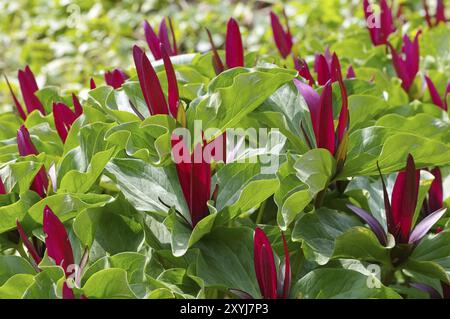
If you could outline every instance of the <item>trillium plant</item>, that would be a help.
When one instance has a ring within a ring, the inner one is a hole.
[[[23,43],[14,48],[14,60],[5,62],[0,102],[0,299],[195,299],[217,298],[238,299],[384,298],[389,299],[450,298],[450,233],[448,208],[450,204],[450,75],[448,48],[450,29],[444,0],[414,1],[362,0],[358,5],[348,0],[330,3],[309,3],[223,2],[220,13],[206,2],[194,8],[189,1],[179,6],[137,5],[109,13],[122,12],[109,28],[94,29],[98,24],[86,20],[82,27],[54,26],[59,41],[74,39],[69,45],[54,43],[47,50],[57,50],[48,64],[42,63],[46,37],[32,37],[37,44]],[[102,46],[78,39],[87,29],[102,40]],[[60,56],[78,69],[67,78]],[[81,7],[82,19],[93,19],[94,13]],[[86,55],[90,61],[79,62],[80,55]],[[65,54],[77,46],[77,53]],[[94,46],[97,54],[87,54]]]

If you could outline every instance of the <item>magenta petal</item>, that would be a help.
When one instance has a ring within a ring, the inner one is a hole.
[[[168,84],[168,101],[170,112],[175,119],[177,116],[177,109],[179,101],[179,97],[178,86],[175,72],[169,56],[163,44],[161,43],[160,48],[162,55],[166,72]]]
[[[430,171],[434,176],[435,177],[433,181],[429,190],[428,211],[430,212],[435,211],[443,207],[444,203],[443,202],[443,189],[442,178],[440,170],[438,167],[437,167]]]
[[[170,31],[172,35],[172,40],[173,46],[172,51],[173,55],[177,55],[178,53],[177,45],[176,40],[175,34],[172,22],[172,20],[169,16],[168,18]]]
[[[380,17],[380,22],[381,26],[380,33],[380,37],[383,44],[387,42],[389,35],[395,31],[395,28],[393,22],[392,12],[386,1],[387,0],[381,0],[380,3],[380,10],[381,8]]]
[[[5,74],[5,76],[4,76],[8,86],[10,92],[16,107],[16,109],[22,119],[25,121],[27,116],[26,115],[22,106],[16,96],[12,88],[8,79]]]
[[[240,31],[238,23],[232,18],[230,18],[227,24],[227,29],[225,46],[226,64],[229,68],[240,67],[244,67],[244,54],[242,40]]]
[[[391,205],[393,221],[395,229],[391,229],[389,230],[395,237],[398,242],[403,243],[407,243],[412,226],[413,217],[417,203],[420,179],[420,170],[416,170],[413,157],[409,153],[407,161],[406,170],[398,173],[394,186],[392,194],[392,207]]]
[[[387,43],[391,51],[393,64],[396,71],[397,75],[402,81],[402,88],[408,93],[409,89],[413,82],[413,80],[410,76],[409,72],[408,72],[406,64],[392,45],[389,42]]]
[[[313,86],[315,82],[314,79],[311,74],[308,66],[305,60],[303,59],[295,58],[294,56],[294,62],[295,68],[299,73],[300,76],[306,80],[307,80],[309,85],[312,86]]]
[[[68,106],[63,103],[53,103],[53,113],[55,125],[57,132],[64,143],[66,139],[70,128],[77,117]]]
[[[349,65],[348,70],[347,68],[346,78],[349,79],[356,78],[356,75],[354,70],[352,66],[353,65]]]
[[[335,149],[335,135],[333,114],[332,101],[332,92],[331,81],[328,81],[324,88],[320,97],[320,108],[318,124],[318,129],[319,135],[316,139],[317,147],[322,148],[329,149],[330,153],[334,155]]]
[[[154,31],[149,24],[147,20],[146,19],[143,23],[143,25],[144,31],[147,43],[152,54],[155,60],[161,59],[161,54],[159,45],[160,41],[158,37]]]
[[[442,0],[437,0],[436,17],[436,24],[440,23],[441,22],[445,23],[447,20],[445,16],[445,10],[444,1]]]
[[[34,246],[30,241],[27,236],[19,220],[16,221],[17,229],[22,240],[29,253],[33,259],[37,266],[41,262],[41,258],[37,252],[35,247]]]
[[[257,227],[254,234],[254,264],[256,277],[260,288],[261,294],[264,299],[277,299],[277,277],[275,264],[273,252],[271,245],[266,235],[263,230]]]
[[[378,239],[380,243],[384,246],[386,246],[387,242],[387,235],[384,229],[377,219],[376,219],[370,214],[364,210],[360,208],[353,205],[348,204],[347,207],[351,210],[368,224]]]
[[[425,78],[430,95],[432,100],[435,105],[445,110],[445,105],[440,96],[434,84],[431,79],[427,76],[425,74]]]
[[[63,299],[75,299],[75,296],[72,289],[68,287],[67,283],[65,282],[64,281],[62,295]]]
[[[21,125],[20,129],[18,130],[17,137],[17,143],[20,156],[37,155],[39,154],[37,150],[32,142],[29,132],[25,126]]]
[[[166,22],[165,18],[163,18],[160,23],[159,29],[158,31],[158,35],[160,43],[161,44],[165,47],[167,51],[170,56],[174,55],[174,53],[172,50],[170,41]],[[161,55],[162,57],[162,53],[161,51]]]
[[[291,37],[289,33],[284,31],[284,30],[277,15],[272,11],[270,13],[271,23],[274,39],[276,45],[281,55],[284,59],[291,53],[292,45],[292,41]]]
[[[66,277],[72,274],[74,270],[74,258],[71,244],[65,228],[63,224],[48,206],[45,206],[43,213],[43,230],[46,235],[45,241],[48,256],[54,260],[56,265],[61,266],[64,270]],[[68,269],[71,264],[73,269]]]
[[[25,71],[19,70],[18,73],[18,78],[22,94],[28,113],[30,113],[35,110],[39,110],[42,115],[45,115],[45,111],[43,106],[39,100],[34,93],[38,90],[36,82],[33,74],[30,69],[26,66]]]
[[[113,71],[109,71],[105,72],[104,76],[106,84],[113,87],[115,89],[117,89],[121,87],[128,77],[125,73],[118,69],[114,69]]]
[[[285,299],[288,298],[290,289],[291,281],[291,272],[290,259],[289,252],[287,244],[286,239],[283,233],[282,234],[283,245],[285,257],[284,264],[285,267],[283,272],[284,272],[283,290],[283,293],[281,297]]]
[[[324,55],[318,55],[316,58],[315,67],[317,74],[317,76],[318,84],[322,86],[326,84],[331,78],[331,75],[329,69],[329,65]]]
[[[367,25],[371,40],[374,45],[378,45],[383,44],[381,40],[380,39],[380,29],[374,26],[371,26]],[[374,22],[372,16],[374,14],[373,10],[369,10],[370,5],[368,0],[364,0],[363,3],[363,7],[366,21],[370,21],[372,23]]]
[[[94,80],[92,77],[90,80],[90,88],[91,90],[96,89],[96,85]]]
[[[412,244],[417,242],[422,239],[439,219],[443,216],[447,209],[446,208],[442,208],[438,210],[425,217],[420,223],[419,222],[411,233],[409,237],[408,243]]]
[[[145,100],[149,109],[150,114],[154,115],[159,114],[168,114],[168,109],[166,101],[158,78],[155,71],[152,66],[150,62],[145,54],[136,44],[133,48],[133,56],[140,84],[143,94]]]

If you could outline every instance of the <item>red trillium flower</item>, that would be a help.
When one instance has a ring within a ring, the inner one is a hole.
[[[419,63],[420,59],[419,50],[419,43],[418,38],[422,31],[418,31],[412,43],[407,35],[403,36],[402,52],[399,54],[389,42],[387,43],[390,49],[392,56],[393,64],[396,71],[397,75],[402,81],[402,86],[405,91],[408,92],[419,70]]]
[[[287,17],[285,11],[283,10],[284,17],[286,26],[286,31],[281,24],[279,18],[272,10],[270,13],[271,24],[275,43],[281,55],[285,59],[291,53],[293,44],[292,37],[289,26]]]
[[[347,92],[343,82],[339,60],[335,53],[331,58],[330,80],[325,85],[320,96],[311,86],[305,84],[295,78],[294,82],[307,104],[310,111],[314,134],[316,139],[316,144],[318,148],[324,148],[329,150],[331,154],[335,155],[337,149],[340,143],[343,139],[348,126],[349,118],[348,109]],[[339,83],[342,99],[342,104],[337,129],[335,132],[334,124],[332,100],[332,89],[331,80],[336,79]]]
[[[36,267],[40,264],[41,260],[42,260],[35,247],[28,238],[20,222],[17,219],[16,223],[17,227],[17,231],[18,231],[21,238],[30,255],[35,263],[36,268],[40,271],[40,269]]]
[[[256,276],[260,289],[261,294],[264,299],[273,299],[282,298],[284,299],[289,297],[291,275],[289,253],[284,235],[282,235],[285,255],[283,263],[281,263],[278,276],[272,247],[266,235],[263,230],[257,227],[254,234],[254,264]]]
[[[69,131],[73,123],[83,112],[82,107],[78,99],[75,94],[72,94],[72,99],[74,106],[75,111],[72,111],[66,104],[62,103],[53,103],[53,111],[55,126],[59,135],[63,142],[65,142]]]
[[[447,102],[447,96],[450,92],[450,81],[447,85],[445,93],[443,97],[444,98],[441,98],[434,84],[431,79],[427,76],[425,76],[425,78],[430,95],[433,103],[444,110],[447,111],[448,107]]]
[[[206,27],[206,29],[211,46],[213,55],[212,59],[214,70],[217,75],[221,73],[226,69],[237,67],[244,67],[244,53],[241,34],[240,31],[239,26],[235,19],[230,18],[227,24],[227,28],[225,46],[225,66],[218,53],[217,48],[215,45],[210,32]]]
[[[446,210],[445,208],[438,209],[426,217],[413,228],[412,225],[418,197],[420,178],[420,170],[416,170],[413,158],[409,153],[405,171],[398,173],[393,189],[391,203],[389,199],[382,175],[381,178],[383,187],[385,208],[388,232],[393,235],[397,243],[404,244],[414,244],[421,240],[438,220],[442,217]],[[382,226],[373,216],[362,209],[352,205],[347,205],[350,209],[365,221],[372,229],[382,245],[387,245],[387,234]]]
[[[313,77],[310,72],[308,65],[304,59],[296,58],[294,58],[294,62],[295,68],[299,73],[300,76],[307,81],[310,86],[313,86],[315,82],[314,78]]]
[[[121,87],[124,82],[128,79],[128,77],[122,70],[118,69],[115,69],[111,71],[106,71],[104,75],[105,81],[107,85],[111,86],[115,89],[117,89]]]
[[[74,275],[75,270],[75,263],[71,244],[67,233],[63,224],[48,206],[45,206],[43,214],[43,230],[46,235],[45,241],[48,256],[54,260],[56,265],[60,266],[63,268],[66,278],[69,278]],[[65,282],[63,286],[63,299],[74,299],[75,297],[73,291]]]
[[[175,160],[176,168],[179,181],[185,199],[188,206],[191,218],[191,223],[192,227],[196,226],[198,222],[208,215],[208,210],[207,203],[211,196],[211,168],[210,159],[208,159],[203,156],[203,152],[206,145],[197,144],[192,154],[190,154],[183,140],[179,137],[175,135],[172,138],[172,153]],[[176,154],[173,148],[182,142],[181,154]]]
[[[349,79],[356,78],[356,75],[354,70],[352,66],[353,65],[349,65],[348,70],[347,68],[346,79]]]
[[[428,200],[425,206],[427,215],[433,212],[442,208],[444,204],[443,199],[443,188],[442,177],[440,169],[437,167],[432,169],[430,173],[434,175],[434,179],[430,187],[428,194]]]
[[[6,81],[11,95],[13,99],[16,109],[21,118],[25,121],[27,117],[22,106],[16,96],[14,92],[6,75],[4,75]]]
[[[139,80],[143,95],[151,115],[162,114],[169,114],[169,109],[171,115],[175,118],[177,117],[177,113],[179,101],[178,85],[177,84],[175,72],[168,53],[165,48],[165,47],[161,42],[160,47],[160,51],[163,59],[168,82],[168,103],[167,103],[159,80],[154,69],[146,55],[138,46],[133,46],[133,56]]]
[[[393,21],[392,11],[385,0],[380,0],[380,7],[381,11],[379,16],[375,16],[374,11],[368,0],[364,0],[363,3],[364,12],[367,23],[367,25],[372,43],[376,46],[384,44],[387,44],[387,40],[390,34],[396,31]]]
[[[423,7],[425,12],[425,19],[429,27],[431,28],[438,25],[441,22],[446,23],[445,10],[444,1],[442,0],[437,0],[436,3],[436,10],[434,19],[434,23],[430,14],[428,5],[426,0],[422,0]]]
[[[1,177],[0,178],[0,195],[2,195],[6,194],[6,190]]]
[[[173,56],[178,54],[175,36],[171,19],[168,19],[170,31],[172,35],[172,45],[170,42],[169,37],[169,33],[166,22],[166,18],[163,18],[159,26],[158,35],[154,31],[149,24],[148,21],[144,21],[143,25],[146,39],[147,43],[152,54],[155,60],[159,60],[163,57],[163,53],[161,52],[160,43],[163,44],[169,56]]]
[[[93,78],[91,78],[90,81],[90,89],[92,90],[96,89],[96,84]]]
[[[28,131],[24,125],[22,125],[18,131],[17,136],[17,141],[19,153],[22,156],[35,155],[39,154],[31,139],[30,135]],[[43,198],[46,194],[49,183],[46,171],[44,167],[42,167],[37,174],[32,182],[31,189],[37,193]]]

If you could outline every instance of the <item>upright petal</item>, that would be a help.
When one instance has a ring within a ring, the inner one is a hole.
[[[425,74],[425,78],[430,95],[432,100],[435,105],[445,110],[445,105],[440,96],[434,84],[431,79],[427,76]]]
[[[317,141],[319,135],[319,118],[320,114],[321,102],[320,95],[310,86],[294,78],[294,83],[307,104],[310,114],[314,132]]]
[[[395,229],[391,230],[399,243],[407,243],[409,238],[414,214],[417,203],[420,179],[420,170],[416,170],[413,157],[409,154],[407,159],[406,170],[398,173],[394,186],[392,194],[392,205],[391,207]]]
[[[165,47],[169,55],[174,55],[174,53],[172,50],[171,43],[170,43],[168,31],[166,22],[165,18],[163,18],[160,23],[159,29],[158,31],[158,35],[160,43],[161,44]],[[162,53],[161,51],[161,55],[162,57]]]
[[[168,114],[168,109],[164,94],[161,87],[160,83],[155,71],[152,66],[146,55],[136,44],[133,48],[133,56],[139,80],[143,95],[149,109],[150,114],[154,115],[159,114]]]
[[[172,63],[165,47],[161,42],[160,47],[167,77],[168,85],[168,101],[170,112],[175,119],[177,116],[177,111],[179,100],[179,94],[177,80],[175,72]]]
[[[212,38],[212,36],[208,28],[206,28],[206,31],[208,35],[209,40],[211,45],[212,51],[212,57],[213,65],[216,75],[217,75],[223,72],[225,68],[224,67],[223,63],[219,55],[216,47]]]
[[[80,103],[78,98],[77,97],[73,92],[72,94],[72,102],[75,110],[75,114],[78,118],[83,112],[83,109],[81,103]]]
[[[257,227],[254,234],[254,264],[256,276],[260,289],[262,297],[265,299],[277,299],[277,278],[275,262],[272,248],[270,243],[266,235],[263,230]]]
[[[283,273],[283,282],[282,293],[281,298],[285,299],[289,297],[290,286],[291,282],[291,272],[290,259],[289,252],[287,244],[286,239],[283,233],[282,234],[283,245],[285,257],[284,260],[284,268],[281,272]]]
[[[25,121],[27,116],[26,115],[22,106],[16,96],[14,92],[6,75],[4,75],[6,81],[11,95],[13,99],[17,111],[22,119]]]
[[[437,0],[436,17],[436,24],[437,24],[441,22],[446,23],[447,20],[445,16],[445,10],[444,1],[442,0]]]
[[[332,101],[332,92],[331,81],[328,81],[324,88],[320,97],[320,110],[319,114],[318,127],[319,137],[316,141],[318,148],[322,148],[329,149],[330,153],[334,155],[335,149],[335,135],[333,114]]]
[[[376,25],[375,24],[375,19],[374,12],[368,0],[364,0],[363,3],[363,8],[365,16],[367,26],[371,40],[374,45],[378,45],[383,44],[380,40],[380,28]],[[380,26],[381,28],[381,24],[380,22]],[[379,19],[379,17],[376,18]]]
[[[338,122],[337,133],[337,144],[339,144],[348,128],[349,122],[348,100],[346,87],[343,81],[340,64],[339,60],[336,54],[337,53],[333,53],[331,65],[331,75],[332,81],[338,81],[340,89],[341,95],[341,109]]]
[[[153,56],[155,60],[157,60],[162,59],[159,45],[160,41],[158,37],[154,31],[149,24],[147,20],[143,21],[143,25],[146,41]]]
[[[106,71],[104,75],[105,81],[107,85],[111,86],[115,89],[117,89],[121,87],[128,77],[124,72],[119,69],[115,69],[112,71]]]
[[[48,256],[54,260],[56,265],[61,266],[64,270],[66,277],[67,277],[73,273],[74,258],[71,244],[65,228],[63,224],[53,212],[49,206],[45,206],[43,213],[43,230],[46,236],[45,241]],[[68,266],[72,265],[72,267]]]
[[[272,11],[271,10],[270,14],[272,30],[275,43],[281,55],[284,59],[291,53],[292,47],[292,41],[291,37],[289,33],[284,31],[283,27],[280,22],[279,17]]]
[[[178,50],[177,45],[175,34],[172,22],[172,20],[169,16],[168,18],[170,31],[172,35],[172,45],[173,43],[172,51],[173,55],[177,55],[178,54]]]
[[[93,78],[90,78],[90,88],[91,90],[96,89],[96,84]]]
[[[348,70],[347,68],[346,78],[349,79],[356,78],[356,75],[354,70],[352,66],[353,65],[349,65]]]
[[[35,95],[35,93],[38,89],[34,76],[29,67],[26,67],[25,70],[18,70],[18,78],[22,94],[28,113],[30,113],[35,110],[39,110],[41,114],[45,115],[45,111],[43,106],[39,100]]]
[[[435,211],[443,207],[444,204],[443,199],[443,186],[441,173],[440,169],[437,167],[433,169],[432,168],[431,172],[434,176],[434,179],[429,190],[428,207],[428,211],[431,212]]]
[[[407,69],[407,68],[406,64],[392,45],[388,42],[388,46],[390,49],[392,57],[393,64],[396,71],[397,75],[402,81],[402,88],[408,93],[409,89],[413,82],[413,80],[410,76],[410,72]]]
[[[419,30],[416,34],[412,43],[406,34],[403,39],[403,45],[402,50],[406,56],[406,69],[412,82],[417,74],[419,70],[420,55],[419,54],[419,38],[421,31]]]
[[[326,84],[331,78],[331,76],[330,72],[329,65],[325,56],[323,55],[318,55],[317,57],[316,55],[315,65],[315,69],[317,73],[317,76],[318,84],[322,86]]]
[[[429,12],[429,8],[427,2],[427,0],[422,0],[423,7],[425,12],[425,19],[427,23],[428,27],[432,28],[433,26],[432,20]]]
[[[76,114],[66,105],[63,103],[53,103],[53,109],[54,121],[56,129],[59,135],[63,142],[65,142],[69,131],[73,123],[77,118]]]
[[[353,205],[348,204],[347,207],[367,223],[374,233],[381,244],[384,246],[387,244],[387,235],[382,226],[377,219],[376,219],[370,214],[364,210],[360,208]]]
[[[309,85],[312,86],[313,86],[315,82],[310,72],[308,65],[304,59],[296,58],[294,56],[294,62],[295,68],[299,73],[300,76],[306,80],[307,80]]]
[[[381,8],[380,17],[380,25],[381,23],[380,36],[382,43],[386,43],[388,38],[391,33],[395,31],[395,27],[393,21],[392,12],[386,1],[387,0],[381,0],[380,3],[380,10]]]
[[[6,190],[1,177],[0,178],[0,195],[8,194],[6,192]]]
[[[232,18],[230,18],[227,24],[227,29],[225,46],[226,64],[228,68],[240,67],[244,67],[244,54],[242,40],[240,31],[238,23]]]
[[[17,230],[24,244],[28,251],[28,252],[31,256],[36,264],[37,266],[41,262],[41,258],[33,244],[31,243],[26,234],[19,220],[17,220],[16,223],[17,226]]]

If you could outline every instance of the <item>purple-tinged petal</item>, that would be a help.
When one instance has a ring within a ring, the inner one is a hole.
[[[226,64],[228,68],[240,67],[244,67],[244,54],[241,35],[238,23],[232,18],[230,18],[227,24],[227,29],[225,46]]]
[[[211,45],[213,57],[212,55],[213,66],[216,74],[217,75],[223,72],[225,68],[224,67],[223,63],[219,55],[216,47],[212,38],[212,36],[208,28],[206,28],[206,31],[208,35],[209,40]]]
[[[145,100],[149,109],[151,115],[162,114],[168,114],[168,109],[164,94],[161,87],[160,83],[155,71],[152,66],[150,62],[145,54],[136,44],[133,48],[133,56],[140,84],[143,94]]]
[[[143,26],[146,40],[150,50],[155,60],[157,60],[161,59],[161,54],[159,45],[160,41],[158,37],[154,31],[149,24],[147,20],[143,21]]]
[[[254,234],[254,264],[256,276],[260,289],[262,297],[265,299],[277,299],[277,277],[274,257],[272,248],[270,243],[266,235],[263,230],[257,227]]]
[[[270,12],[271,24],[272,30],[275,43],[281,55],[285,59],[291,53],[292,47],[292,40],[291,36],[289,32],[285,32],[281,24],[278,16],[272,11]]]
[[[439,292],[434,288],[428,285],[421,283],[411,283],[410,286],[417,289],[422,291],[428,293],[431,299],[440,299],[442,298]]]
[[[77,118],[75,114],[68,106],[63,103],[53,103],[53,113],[55,126],[58,133],[64,144],[66,140],[69,130],[73,123]]]
[[[416,170],[413,157],[409,154],[407,159],[406,170],[398,173],[394,186],[392,194],[392,212],[395,229],[390,230],[398,242],[403,243],[407,243],[411,231],[413,218],[418,198],[420,178],[420,170]]]
[[[446,208],[442,208],[432,213],[426,217],[420,222],[416,225],[414,229],[411,233],[409,237],[408,243],[412,244],[417,242],[421,240],[428,232],[439,219],[443,216],[447,209]]]
[[[294,83],[307,104],[311,116],[311,120],[316,138],[318,140],[319,132],[319,127],[320,105],[320,95],[310,86],[294,78]]]
[[[435,105],[445,110],[445,105],[440,96],[434,84],[431,79],[427,76],[425,74],[425,78],[430,95],[432,100]]]
[[[48,256],[54,260],[56,265],[61,266],[65,273],[66,277],[69,277],[75,270],[73,266],[74,264],[74,258],[71,244],[66,230],[63,224],[50,208],[49,206],[45,206],[43,213],[43,230],[46,235],[45,241]]]
[[[299,73],[300,76],[306,80],[307,80],[309,85],[312,86],[313,86],[315,82],[310,72],[308,65],[304,59],[295,58],[294,56],[294,62],[295,68]]]
[[[386,1],[387,0],[381,0],[380,3],[380,10],[381,8],[380,17],[380,25],[381,23],[380,36],[382,43],[386,43],[389,36],[389,35],[395,31],[395,28],[393,22],[392,12]]]
[[[41,258],[37,252],[36,248],[34,246],[30,241],[27,236],[19,220],[16,221],[17,229],[22,240],[29,253],[33,259],[37,266],[41,262]]]
[[[106,71],[104,75],[105,81],[107,85],[111,86],[115,89],[117,89],[121,87],[128,77],[124,72],[119,69],[115,69],[112,71]]]
[[[392,232],[392,230],[396,228],[395,227],[391,206],[389,199],[389,195],[388,194],[386,185],[379,166],[377,161],[377,167],[380,177],[382,185],[383,194],[383,198],[384,202],[387,225],[388,230]]]
[[[354,70],[352,66],[353,65],[349,65],[348,70],[347,68],[346,79],[349,79],[356,78],[356,75]]]
[[[323,148],[328,149],[330,153],[334,155],[335,149],[335,135],[333,114],[332,101],[332,92],[331,81],[328,81],[325,86],[320,97],[320,109],[318,123],[318,139],[316,136],[316,143],[318,148]]]
[[[90,88],[91,90],[96,89],[96,85],[94,79],[92,78],[90,78]]]
[[[387,235],[384,229],[377,219],[376,219],[370,214],[364,210],[360,208],[353,205],[348,204],[347,207],[351,210],[368,224],[382,245],[385,246],[387,245]]]
[[[367,26],[372,43],[376,46],[382,44],[384,44],[380,40],[380,29],[376,26],[367,24]],[[368,0],[364,0],[363,3],[363,7],[365,16],[365,20],[369,23],[373,23],[376,21],[372,21],[374,12],[373,13],[372,7],[369,3],[369,1]]]
[[[6,81],[10,92],[16,107],[16,109],[22,119],[25,121],[27,117],[22,106],[16,96],[14,92],[6,75],[4,75]]]
[[[410,74],[407,68],[406,64],[392,45],[388,42],[387,44],[390,49],[392,57],[393,64],[396,71],[397,75],[402,81],[402,88],[408,93],[409,89],[413,82],[413,80],[410,76]]]
[[[437,0],[437,4],[436,13],[435,18],[436,16],[436,24],[438,24],[441,22],[446,23],[447,20],[445,16],[445,10],[444,1],[442,0]]]
[[[172,63],[165,47],[161,42],[160,47],[167,77],[168,85],[168,101],[170,112],[175,119],[177,116],[177,109],[179,102],[179,94],[177,80],[175,72]]]
[[[83,109],[81,103],[80,103],[78,98],[77,97],[73,92],[72,94],[72,100],[75,112],[75,114],[78,118],[83,112]]]

